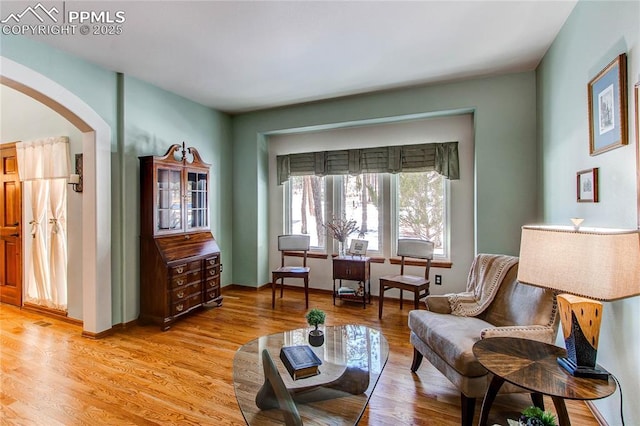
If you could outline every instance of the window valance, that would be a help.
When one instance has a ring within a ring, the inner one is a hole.
[[[318,176],[369,173],[389,173],[435,171],[447,178],[453,180],[459,179],[458,142],[437,143],[383,147],[290,154],[277,156],[277,172],[278,186],[285,182],[292,176],[314,175]]]

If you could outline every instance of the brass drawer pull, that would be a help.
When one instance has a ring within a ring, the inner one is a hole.
[[[212,288],[216,286],[216,285],[215,281],[208,281],[209,287],[213,287]]]
[[[176,309],[179,313],[180,312],[184,309],[184,305],[182,303],[178,305],[177,304]]]
[[[213,275],[217,274],[216,273],[215,269],[210,269],[209,272],[209,274],[213,276]]]
[[[176,267],[175,271],[179,274],[183,273],[184,269],[184,266],[179,266],[181,267]]]
[[[185,280],[184,279],[180,279],[176,281],[176,285],[179,286],[183,285],[185,282]]]
[[[215,296],[215,292],[209,292],[209,296],[210,298],[214,298]]]
[[[184,296],[184,292],[182,291],[178,293],[177,292],[177,297],[179,298],[183,298]]]
[[[213,259],[209,259],[209,265],[215,265],[215,261],[217,260]]]

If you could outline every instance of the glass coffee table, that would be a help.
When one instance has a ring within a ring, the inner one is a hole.
[[[233,374],[235,393],[239,406],[248,425],[349,425],[357,424],[363,413],[387,361],[389,352],[388,342],[380,331],[360,325],[342,325],[324,327],[325,343],[318,347],[310,346],[323,363],[319,366],[320,374],[303,379],[293,380],[280,360],[279,353],[282,346],[308,345],[308,335],[311,328],[303,328],[259,337],[240,347],[234,358]]]

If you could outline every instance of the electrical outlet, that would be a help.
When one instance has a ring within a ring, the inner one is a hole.
[[[438,285],[442,285],[442,276],[440,275],[435,275],[435,284]]]

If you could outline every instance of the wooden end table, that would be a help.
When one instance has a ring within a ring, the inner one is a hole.
[[[592,400],[604,398],[612,394],[616,389],[615,381],[610,377],[606,380],[573,377],[563,369],[557,362],[557,357],[566,357],[566,350],[556,346],[536,341],[519,338],[501,337],[482,339],[473,345],[473,353],[481,364],[493,374],[493,378],[486,392],[482,406],[479,426],[487,425],[489,411],[497,393],[502,385],[506,381],[531,391],[533,401],[543,409],[542,402],[542,396],[547,395],[552,398],[558,419],[559,426],[569,426],[570,422],[564,401],[564,399],[583,400]]]
[[[335,305],[336,297],[342,300],[361,301],[365,309],[367,302],[371,304],[370,262],[372,258],[364,256],[349,256],[340,256],[334,257],[332,262],[333,270],[333,304]],[[342,287],[342,280],[356,281],[362,286],[364,291],[362,295],[339,295],[336,286],[336,280],[339,280],[339,287]]]

